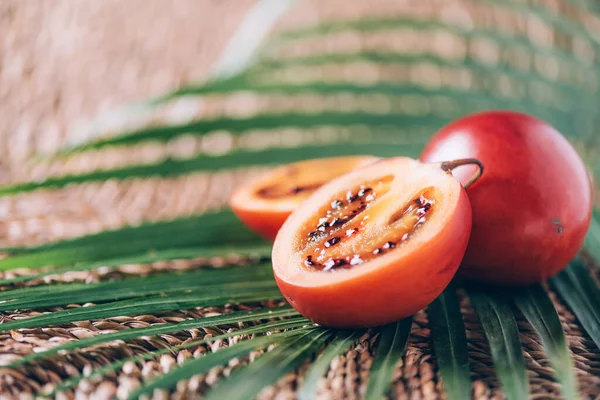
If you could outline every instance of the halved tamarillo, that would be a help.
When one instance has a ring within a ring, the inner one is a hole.
[[[337,178],[318,189],[288,218],[276,237],[272,255],[274,274],[278,285],[288,302],[303,315],[315,322],[326,326],[347,328],[376,326],[392,322],[413,314],[434,300],[451,281],[464,255],[471,229],[471,207],[464,188],[448,171],[463,164],[479,164],[475,159],[448,163],[424,164],[409,158],[399,157],[379,161]]]
[[[233,211],[244,224],[257,233],[268,239],[273,240],[286,219],[300,204],[304,200],[318,188],[333,179],[354,169],[378,161],[377,157],[363,155],[365,156],[352,156],[307,160],[281,166],[271,170],[239,187],[230,197],[229,204]]]

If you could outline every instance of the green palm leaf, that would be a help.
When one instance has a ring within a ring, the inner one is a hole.
[[[206,293],[223,290],[235,289],[252,281],[272,281],[271,262],[242,268],[232,268],[204,269],[188,272],[160,274],[156,276],[135,278],[92,284],[72,284],[50,285],[0,292],[0,311],[58,306],[72,304],[94,303],[106,301],[113,301],[145,296],[190,291],[199,291],[203,289]]]
[[[362,51],[358,53],[332,53],[313,55],[297,58],[278,59],[278,58],[261,60],[253,69],[253,73],[265,73],[264,68],[268,74],[273,69],[280,69],[301,66],[320,66],[333,63],[342,64],[363,61],[380,64],[421,65],[426,64],[475,71],[481,74],[489,74],[497,77],[500,68],[503,75],[522,82],[538,82],[551,85],[553,89],[563,91],[577,99],[581,100],[581,94],[590,94],[590,100],[594,100],[591,95],[596,94],[588,87],[580,87],[567,83],[553,80],[528,72],[514,68],[505,62],[500,65],[487,64],[467,56],[465,59],[457,60],[450,59],[431,54],[404,54],[376,51]],[[184,88],[178,93],[182,93],[188,89]],[[188,95],[194,93],[187,90]]]
[[[226,364],[232,359],[242,357],[255,350],[263,349],[274,343],[284,347],[288,344],[297,343],[298,338],[305,337],[314,332],[316,328],[306,328],[304,329],[298,329],[278,334],[273,334],[239,342],[233,345],[215,352],[187,362],[181,366],[166,374],[143,386],[129,396],[130,399],[136,399],[145,394],[152,393],[153,390],[159,388],[171,388],[180,380],[189,378],[194,375],[205,372],[216,366]]]
[[[581,27],[580,24],[572,20],[565,15],[550,12],[547,8],[529,4],[524,4],[514,0],[484,0],[488,3],[493,4],[499,7],[505,8],[524,14],[529,14],[533,15],[552,26],[552,28],[564,34],[584,38],[596,48],[600,47],[600,42],[586,30]]]
[[[90,306],[62,310],[23,319],[0,323],[0,332],[18,329],[30,328],[74,322],[78,321],[147,313],[155,313],[199,307],[220,306],[230,303],[258,302],[283,298],[273,279],[260,281],[253,281],[241,284],[234,288],[226,288],[181,294],[172,294],[142,297]]]
[[[0,197],[33,191],[41,189],[60,188],[73,184],[78,184],[111,180],[127,180],[139,178],[158,177],[171,177],[183,175],[195,172],[213,172],[221,170],[236,169],[244,167],[272,165],[316,158],[337,156],[370,154],[384,157],[404,155],[416,157],[422,149],[422,144],[416,143],[403,143],[397,139],[402,138],[402,127],[396,138],[388,137],[384,139],[368,138],[350,143],[340,143],[317,146],[313,145],[293,148],[274,148],[258,151],[250,151],[240,150],[231,152],[221,156],[200,155],[190,159],[180,160],[169,159],[152,164],[133,166],[109,170],[103,170],[87,173],[50,178],[37,182],[32,182],[0,187]]]
[[[566,63],[568,67],[578,71],[582,69],[581,61],[571,53],[556,47],[551,47],[538,43],[534,43],[526,36],[514,33],[477,27],[467,27],[455,24],[439,22],[440,21],[394,18],[376,18],[368,19],[364,18],[355,20],[328,21],[315,25],[286,31],[281,33],[271,40],[265,47],[269,53],[273,53],[278,47],[288,45],[289,40],[294,40],[318,36],[323,36],[346,31],[359,32],[365,32],[388,31],[408,29],[416,31],[430,32],[440,30],[465,38],[484,38],[500,46],[520,49],[530,54],[537,54],[549,56],[553,59]],[[590,67],[595,73],[600,72],[599,68]]]
[[[466,332],[460,309],[459,301],[454,287],[450,285],[428,308],[428,316],[436,359],[448,398],[453,399],[471,399],[471,383],[468,358]]]
[[[305,129],[326,126],[346,127],[355,125],[386,126],[429,126],[434,129],[444,123],[446,119],[431,117],[412,116],[403,114],[376,114],[360,112],[349,113],[339,112],[304,113],[289,112],[274,114],[261,114],[246,118],[237,118],[223,117],[201,120],[179,125],[152,126],[128,133],[123,133],[117,136],[97,140],[81,147],[70,149],[74,152],[113,146],[133,145],[148,141],[167,141],[181,135],[191,135],[202,136],[217,130],[224,130],[231,133],[239,133],[257,129],[266,130],[279,129],[287,127]],[[384,85],[375,87],[341,84],[337,86],[324,83],[320,86],[295,85],[273,86],[264,86],[264,90],[275,92],[286,91],[308,92],[320,90],[328,92],[349,91],[364,93],[384,91],[388,93],[395,88]]]
[[[303,383],[299,390],[298,395],[298,400],[310,400],[315,398],[317,394],[318,383],[327,372],[333,359],[348,350],[360,337],[360,332],[356,331],[341,331],[336,333],[333,339],[327,346],[318,359],[314,361],[309,369],[306,373]]]
[[[136,227],[126,227],[112,231],[108,231],[31,248],[10,249],[15,256],[0,260],[0,272],[17,268],[38,268],[48,266],[61,266],[102,261],[106,262],[118,257],[151,255],[155,251],[194,247],[221,248],[225,245],[229,247],[238,245],[243,246],[255,245],[264,247],[266,242],[247,229],[231,211],[221,211],[167,221],[145,223]]]
[[[185,87],[170,95],[169,98],[204,95],[218,91],[250,90],[262,94],[284,93],[288,95],[307,93],[327,94],[344,93],[355,95],[374,95],[394,96],[420,96],[427,98],[446,99],[455,105],[456,111],[451,115],[440,115],[434,106],[428,113],[429,123],[425,123],[422,117],[416,117],[403,114],[396,114],[398,126],[433,126],[438,128],[451,120],[467,113],[495,108],[504,108],[525,111],[547,120],[563,131],[570,131],[576,116],[563,110],[571,108],[574,104],[566,104],[566,95],[558,92],[552,97],[552,101],[561,103],[551,107],[540,105],[538,101],[513,97],[501,97],[494,93],[444,87],[440,88],[430,88],[407,83],[399,84],[395,82],[358,85],[351,83],[313,82],[300,84],[292,83],[272,83],[266,77],[262,83],[259,74],[242,76],[232,81],[222,82],[216,86],[210,84],[197,87],[193,86]],[[93,148],[130,144],[132,140],[137,141],[136,134],[143,134],[142,141],[149,135],[161,136],[160,132],[162,128],[158,127],[151,131],[141,130],[130,133],[124,133],[114,138],[101,139],[75,148],[67,149],[66,152],[78,152]],[[583,104],[576,109],[577,115],[586,110],[593,114],[593,99],[581,95],[573,98],[571,103]],[[381,125],[376,116],[388,114],[361,114],[366,118],[361,118],[362,124],[375,127]],[[180,125],[176,131],[170,131],[166,134],[171,138],[187,133],[185,127],[196,125]],[[305,119],[312,119],[314,114],[305,114]],[[310,128],[315,126],[305,125],[301,127]],[[398,118],[403,115],[403,124]],[[331,124],[337,125],[336,120],[332,120]],[[195,132],[200,136],[204,132]],[[267,71],[264,76],[271,76]],[[348,126],[345,122],[342,126]],[[162,140],[168,140],[164,136]]]
[[[562,390],[564,398],[569,399],[578,399],[577,386],[576,379],[573,373],[573,362],[570,356],[567,344],[556,309],[544,289],[539,285],[534,285],[517,291],[512,293],[514,302],[527,319],[536,330],[542,342],[545,352],[549,359],[556,373],[557,379],[563,386]]]
[[[99,268],[117,268],[124,265],[143,264],[150,264],[158,261],[181,260],[187,260],[201,258],[208,258],[220,256],[236,255],[247,257],[257,257],[263,259],[270,258],[272,249],[271,245],[260,245],[248,246],[246,245],[233,247],[229,246],[197,247],[166,250],[145,252],[140,255],[136,255],[93,262],[78,263],[55,268],[46,268],[43,272],[0,279],[0,285],[8,285],[16,283],[29,281],[53,275],[65,273],[65,272],[93,270]]]
[[[499,296],[472,290],[468,293],[472,303],[489,343],[496,371],[508,399],[518,400],[529,398],[529,387],[523,355],[517,325],[509,303]]]
[[[285,307],[263,308],[254,310],[234,312],[226,314],[202,318],[188,320],[174,324],[159,324],[143,328],[128,329],[116,332],[99,335],[69,342],[38,353],[33,353],[11,363],[7,367],[12,368],[67,351],[88,347],[119,340],[126,340],[149,336],[178,332],[185,330],[234,324],[240,322],[259,321],[263,319],[270,319],[294,316],[298,316],[298,313],[290,307],[284,306]]]
[[[550,280],[551,284],[555,287],[559,294],[569,307],[598,348],[600,348],[600,289],[596,286],[592,277],[581,260],[576,259],[566,269]]]
[[[265,387],[275,383],[278,379],[288,373],[292,372],[301,365],[304,361],[313,356],[332,334],[332,331],[324,328],[313,328],[306,333],[293,338],[288,343],[283,343],[251,363],[234,372],[230,378],[223,381],[206,394],[205,398],[214,400],[223,399],[253,399]]]
[[[591,223],[586,239],[585,244],[585,248],[600,266],[600,223],[598,220],[596,213],[594,213],[594,218],[592,218]]]
[[[278,321],[261,324],[246,328],[199,340],[190,341],[180,345],[152,351],[136,355],[120,360],[111,363],[94,370],[91,376],[95,378],[99,378],[104,376],[119,369],[128,362],[138,362],[151,359],[163,354],[167,354],[181,350],[195,347],[218,340],[224,339],[237,336],[259,334],[270,333],[286,329],[293,329],[308,326],[311,322],[303,318],[293,318],[282,321]],[[86,377],[80,375],[66,380],[56,387],[50,396],[54,396],[56,392],[64,391],[73,388]]]
[[[396,366],[398,362],[404,354],[412,323],[412,318],[407,318],[396,323],[387,325],[379,330],[380,336],[372,366],[366,393],[366,398],[376,400],[383,399],[389,391]]]

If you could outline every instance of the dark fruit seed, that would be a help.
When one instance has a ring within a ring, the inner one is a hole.
[[[383,247],[384,248],[386,249],[395,247],[395,243],[394,243],[390,241],[389,241],[385,243]]]
[[[341,238],[338,236],[336,236],[325,242],[325,247],[328,248],[335,245],[335,244],[339,243]]]
[[[334,261],[335,265],[334,266],[336,267],[343,266],[348,264],[346,260],[342,259],[335,259]]]
[[[356,194],[354,194],[350,191],[348,191],[346,195],[346,199],[351,203],[358,199],[358,195]]]
[[[308,255],[310,256],[307,256],[305,261],[304,262],[306,266],[314,266],[314,262],[312,260],[312,255]]]
[[[376,255],[381,253],[382,251],[382,250],[378,248],[376,249],[371,253],[375,255]]]
[[[343,205],[343,202],[339,200],[335,200],[331,203],[331,207],[332,209],[339,208]]]

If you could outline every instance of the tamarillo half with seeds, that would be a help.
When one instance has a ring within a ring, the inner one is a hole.
[[[341,328],[377,326],[399,320],[415,313],[434,300],[451,281],[463,257],[471,230],[471,209],[468,197],[461,183],[452,176],[451,171],[459,166],[474,165],[478,167],[470,181],[475,181],[482,171],[482,165],[476,160],[462,160],[428,165],[406,157],[396,157],[369,164],[339,177],[320,187],[293,212],[283,225],[276,238],[272,254],[273,270],[278,286],[288,302],[304,316],[321,325]]]
[[[255,232],[268,239],[273,240],[286,219],[299,205],[303,201],[318,188],[332,179],[359,167],[375,162],[379,158],[372,156],[346,156],[302,161],[277,167],[259,176],[236,189],[228,201],[233,211],[243,223]]]

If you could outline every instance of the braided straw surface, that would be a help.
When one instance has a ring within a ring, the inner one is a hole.
[[[42,1],[3,0],[0,4],[0,92],[0,182],[16,182],[64,173],[156,160],[171,154],[189,156],[210,148],[232,145],[226,133],[202,139],[185,138],[163,146],[143,144],[132,150],[109,150],[77,156],[60,162],[27,163],[32,154],[54,150],[67,141],[94,116],[124,102],[143,99],[187,82],[204,78],[237,25],[254,2],[250,0],[221,1],[163,0],[92,1],[48,0]],[[97,183],[0,199],[0,241],[5,246],[29,245],[150,220],[158,220],[196,213],[222,206],[233,187],[259,171],[255,169],[236,173],[196,174],[170,179],[153,179]],[[207,328],[108,344],[63,355],[15,369],[0,370],[0,398],[30,398],[44,388],[108,362],[153,349],[160,349],[216,333]],[[280,21],[276,29],[337,18],[346,19],[368,16],[401,15],[420,18],[424,16],[467,24],[478,18],[493,26],[521,28],[522,22],[508,14],[488,12],[487,6],[468,1],[313,1],[304,2]],[[77,339],[121,330],[218,314],[245,306],[234,306],[112,318],[0,334],[0,366],[24,355]],[[431,345],[425,311],[416,315],[407,353],[397,366],[391,397],[402,399],[436,399],[444,396]],[[82,381],[74,391],[59,395],[63,398],[124,398],[145,379],[169,370],[176,364],[234,342],[234,338],[137,364],[125,364],[120,371],[97,381]],[[415,35],[391,38],[373,32],[309,41],[283,51],[298,55],[317,46],[350,49],[384,46],[397,50],[432,45],[439,51],[471,51],[494,60],[493,51],[480,44],[462,44],[451,37],[425,38]],[[359,398],[364,394],[376,338],[366,334],[352,350],[334,360],[320,388],[320,397],[330,399]],[[556,294],[552,293],[574,360],[583,398],[600,399],[600,352]],[[502,398],[485,338],[469,303],[463,295],[462,307],[468,335],[474,399]],[[266,109],[296,109],[327,108],[327,101],[308,96],[259,98],[233,96],[208,100],[199,113],[202,117],[221,114],[242,115]],[[529,324],[520,318],[519,327],[534,399],[559,398],[559,389],[537,336]],[[223,260],[195,260],[124,266],[119,269],[71,273],[49,277],[45,281],[92,282],[126,276],[136,276],[167,269],[186,269]],[[153,398],[195,398],[244,360],[232,360],[229,365],[179,383],[174,392],[156,391]],[[305,367],[260,392],[260,399],[293,399]],[[344,69],[346,76],[421,74],[406,67],[375,71],[356,66]],[[238,140],[244,144],[270,140],[289,140],[297,133],[290,130],[268,138],[259,131]],[[1,315],[3,321],[26,318],[47,310],[40,309]],[[545,26],[525,23],[529,35],[547,40]],[[560,1],[549,0],[543,5],[550,8],[564,7]],[[360,100],[344,99],[349,107],[361,107]],[[1,277],[11,277],[28,271],[11,271]],[[27,285],[44,283],[38,280]]]

